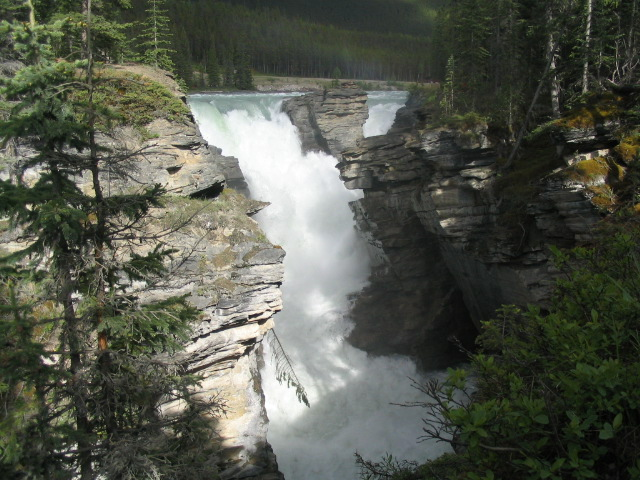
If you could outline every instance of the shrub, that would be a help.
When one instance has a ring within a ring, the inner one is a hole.
[[[425,436],[447,441],[463,451],[469,466],[464,478],[475,479],[512,478],[525,479],[640,479],[640,247],[638,231],[628,228],[626,232],[618,233],[593,249],[579,248],[568,254],[556,251],[557,264],[565,274],[560,281],[551,307],[547,313],[536,307],[504,307],[495,320],[486,323],[479,339],[480,352],[472,356],[470,371],[452,370],[444,384],[430,383],[421,387],[431,398],[422,405],[430,410]],[[474,394],[467,393],[473,384]]]

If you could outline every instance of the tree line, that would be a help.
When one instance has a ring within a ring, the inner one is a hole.
[[[200,86],[209,78],[208,84],[215,87],[227,83],[230,77],[224,70],[237,71],[236,65],[246,64],[253,71],[265,74],[329,78],[337,67],[345,78],[422,81],[432,77],[428,61],[429,37],[392,32],[361,31],[314,22],[310,20],[291,16],[288,12],[262,4],[256,8],[219,1],[195,0],[167,2],[167,16],[171,21],[171,37],[178,71],[191,85]],[[146,3],[142,0],[134,0],[131,9],[123,13],[123,20],[131,22],[140,21],[145,17]]]
[[[539,118],[555,118],[576,104],[585,93],[606,89],[612,85],[636,83],[640,72],[639,49],[640,8],[637,0],[549,0],[542,2],[523,0],[453,0],[438,11],[432,55],[435,77],[442,80],[445,88],[443,106],[449,112],[475,111],[489,113],[509,127],[513,136],[517,127],[532,120],[531,115]]]

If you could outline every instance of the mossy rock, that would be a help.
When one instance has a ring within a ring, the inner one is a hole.
[[[466,133],[473,134],[474,130],[480,127],[485,127],[488,122],[488,118],[474,111],[463,114],[455,114],[441,118],[437,121],[437,125],[450,129],[462,131]]]
[[[553,122],[556,126],[568,129],[591,129],[610,120],[618,119],[625,112],[624,101],[624,97],[611,93],[605,94],[594,94],[586,96],[582,102],[568,112],[560,119]]]
[[[612,150],[619,156],[621,160],[628,164],[629,164],[640,159],[640,133],[636,133],[631,135],[626,136],[621,139],[619,144]]]
[[[228,268],[234,265],[237,259],[237,254],[230,248],[232,247],[227,247],[224,251],[214,256],[212,260],[213,266],[217,269],[223,269]]]
[[[626,168],[618,163],[612,157],[609,156],[605,157],[597,157],[592,159],[582,160],[566,170],[568,178],[586,184],[584,185],[608,183],[609,184],[616,184],[624,180],[626,172]]]
[[[117,125],[124,125],[142,128],[158,118],[164,118],[170,121],[180,121],[188,118],[190,114],[187,105],[171,91],[168,87],[145,76],[123,70],[105,68],[96,72],[94,98],[94,102],[103,109],[108,109],[109,114],[101,117],[102,119],[98,127],[106,131]],[[76,95],[82,96],[87,94],[83,92]]]

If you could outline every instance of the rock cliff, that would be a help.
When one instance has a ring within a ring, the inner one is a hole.
[[[142,129],[128,126],[115,129],[99,138],[100,145],[108,145],[112,152],[121,152],[126,175],[104,172],[103,184],[110,193],[133,191],[142,185],[161,184],[171,193],[163,208],[153,210],[144,228],[150,233],[162,233],[165,245],[177,250],[167,267],[170,273],[157,287],[145,294],[149,300],[184,294],[200,312],[200,320],[180,357],[190,372],[201,374],[203,381],[198,396],[220,399],[225,408],[225,414],[211,419],[217,433],[216,443],[218,454],[206,461],[217,465],[222,479],[248,478],[262,480],[283,479],[266,438],[267,420],[259,370],[262,359],[261,341],[273,325],[272,316],[282,308],[280,286],[283,276],[283,250],[269,242],[251,216],[266,205],[249,199],[241,193],[247,188],[235,158],[221,156],[219,149],[207,145],[190,115],[172,119],[155,118]],[[136,65],[135,72],[162,83],[179,96],[178,86],[165,73]],[[28,145],[14,144],[11,152],[16,162],[33,154]],[[27,170],[23,179],[28,182],[37,179],[39,172]],[[3,248],[10,248],[11,235],[5,234]],[[138,152],[134,159],[127,161],[125,152]],[[77,183],[82,187],[90,180],[77,177]],[[141,240],[139,249],[142,254],[147,248]]]
[[[191,371],[204,378],[198,395],[218,397],[225,404],[225,414],[214,419],[220,450],[219,456],[211,460],[219,466],[221,479],[244,478],[270,480],[283,479],[266,438],[267,420],[259,370],[262,360],[261,342],[273,325],[272,316],[282,308],[280,287],[284,272],[282,261],[286,252],[270,243],[251,216],[266,205],[246,198],[247,187],[236,158],[221,156],[219,148],[207,145],[191,117],[174,122],[159,117],[146,126],[148,139],[140,138],[134,130],[124,129],[111,139],[112,147],[143,152],[142,161],[131,171],[129,181],[112,187],[126,189],[132,185],[160,183],[172,194],[165,207],[154,214],[156,219],[150,229],[172,229],[177,225],[181,226],[166,239],[167,244],[179,250],[174,258],[166,284],[153,296],[187,295],[189,300],[201,313],[201,322],[194,327],[192,340],[181,355]]]
[[[312,93],[285,101],[283,105],[284,112],[288,114],[294,124],[298,127],[303,149],[307,151],[321,151],[338,158],[341,152],[354,146],[358,140],[363,138],[362,126],[368,116],[368,110],[366,104],[366,93],[358,88],[352,88],[346,84],[341,88]]]
[[[541,144],[528,146],[528,156],[521,161],[544,172],[522,176],[524,168],[500,172],[499,144],[494,143],[486,124],[432,127],[428,110],[418,102],[410,103],[398,112],[394,127],[387,135],[356,140],[356,147],[342,150],[338,167],[346,188],[364,190],[364,198],[352,205],[358,226],[370,243],[378,261],[370,285],[356,300],[353,313],[356,326],[349,339],[353,344],[373,353],[400,353],[414,355],[427,367],[438,367],[451,362],[454,349],[449,340],[453,337],[469,345],[480,322],[492,317],[501,304],[547,303],[557,274],[551,259],[550,246],[568,247],[591,239],[593,227],[603,214],[594,205],[589,183],[568,172],[577,161],[607,155],[615,144],[609,126],[601,124],[585,129],[567,129],[542,137]],[[302,132],[323,133],[311,123],[298,126]],[[309,115],[290,114],[295,123]],[[360,122],[363,115],[352,115],[352,122]]]

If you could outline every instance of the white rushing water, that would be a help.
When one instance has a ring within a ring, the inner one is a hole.
[[[369,110],[369,117],[363,128],[363,135],[367,137],[385,134],[392,126],[397,110],[404,105],[408,97],[408,92],[404,91],[374,91],[368,93],[368,98],[367,103]]]
[[[286,115],[280,112],[282,94],[202,94],[190,96],[190,105],[206,141],[222,149],[223,154],[237,157],[254,198],[272,203],[256,217],[271,241],[285,248],[285,276],[282,288],[284,308],[276,317],[276,331],[309,397],[310,409],[298,402],[294,390],[278,383],[268,354],[262,375],[270,424],[268,438],[276,453],[280,469],[288,480],[352,480],[358,477],[353,452],[375,461],[388,452],[397,458],[424,460],[440,453],[446,447],[416,443],[421,433],[421,410],[390,405],[421,399],[408,378],[421,378],[413,362],[405,357],[372,357],[344,342],[351,326],[348,318],[349,294],[359,291],[367,282],[369,263],[365,246],[354,229],[353,215],[347,204],[362,194],[347,190],[339,179],[334,158],[320,153],[302,154],[296,130]],[[386,116],[373,114],[367,131],[383,133],[391,123]],[[385,103],[403,104],[400,96]]]

